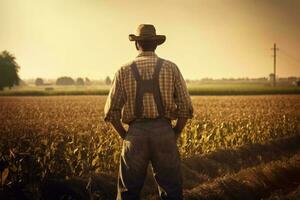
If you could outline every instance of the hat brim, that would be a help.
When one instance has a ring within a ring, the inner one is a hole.
[[[166,36],[164,35],[147,36],[137,36],[133,34],[130,34],[129,36],[129,40],[132,41],[152,41],[157,43],[157,45],[163,44],[165,42],[166,38]]]

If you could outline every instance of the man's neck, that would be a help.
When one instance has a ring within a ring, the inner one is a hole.
[[[149,52],[155,53],[155,51],[151,51],[143,50],[139,50],[139,53],[149,53],[147,52],[151,53]]]
[[[145,56],[157,56],[154,51],[139,51],[138,56],[138,57]]]

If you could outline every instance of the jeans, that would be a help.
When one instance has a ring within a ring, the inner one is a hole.
[[[138,200],[142,188],[146,177],[148,164],[151,162],[154,174],[153,174],[159,189],[159,195],[162,200],[183,200],[182,191],[182,180],[180,164],[180,157],[176,141],[175,134],[170,123],[164,119],[155,119],[142,122],[134,122],[130,124],[128,131],[123,143],[120,161],[118,181],[118,189],[117,200]]]

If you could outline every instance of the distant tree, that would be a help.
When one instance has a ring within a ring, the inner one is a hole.
[[[12,54],[7,51],[3,51],[0,55],[0,90],[3,90],[5,86],[10,88],[15,85],[19,85],[20,79],[18,73],[18,72],[20,68],[16,61],[16,58]]]
[[[56,85],[74,85],[75,84],[74,80],[70,77],[63,76],[65,77],[59,77],[56,81]]]
[[[297,81],[297,77],[291,76],[287,78],[289,79],[287,80],[292,81]]]
[[[35,81],[35,85],[38,86],[44,85],[44,82],[42,78],[37,78]]]
[[[109,76],[107,76],[105,80],[105,84],[107,85],[111,85],[112,82]]]
[[[90,79],[87,77],[85,79],[85,83],[86,85],[90,85],[91,83]]]
[[[76,86],[77,85],[83,86],[84,85],[84,81],[83,78],[79,78],[81,77],[77,78],[76,82]]]

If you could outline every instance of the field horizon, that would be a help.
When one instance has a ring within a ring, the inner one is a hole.
[[[248,95],[255,95],[278,94],[300,94],[300,87],[294,86],[289,86],[281,85],[276,87],[265,84],[234,83],[207,83],[205,84],[189,84],[187,85],[190,95]],[[16,87],[10,90],[6,88],[4,91],[0,91],[0,96],[39,96],[74,95],[107,95],[110,89],[110,85],[104,85],[96,86],[92,85],[90,86],[32,86]]]

